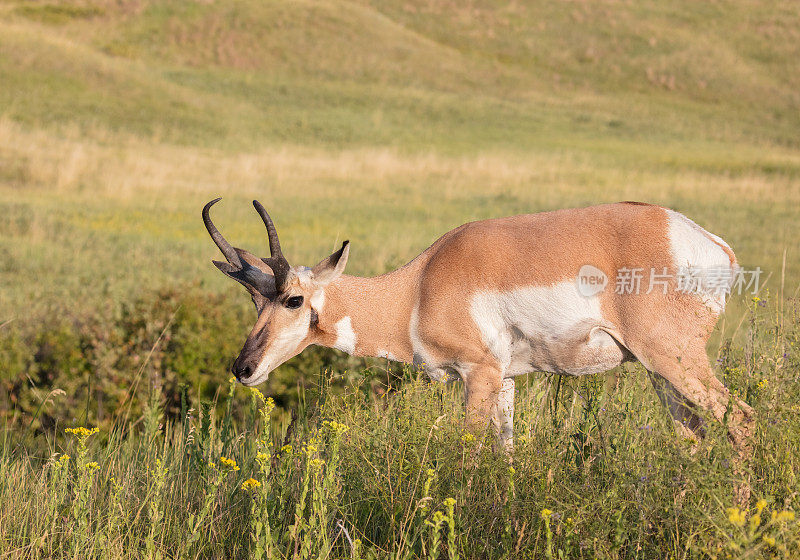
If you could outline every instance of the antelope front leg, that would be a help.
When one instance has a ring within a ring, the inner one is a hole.
[[[500,394],[503,388],[503,381],[501,373],[498,368],[483,366],[474,368],[465,379],[465,389],[466,421],[468,429],[480,434],[484,431],[489,421],[494,419]]]
[[[514,413],[515,383],[513,378],[504,378],[502,384],[492,421],[497,432],[499,441],[502,448],[510,455],[513,451],[513,427]]]

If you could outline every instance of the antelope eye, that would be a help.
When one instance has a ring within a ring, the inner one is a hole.
[[[297,309],[302,305],[304,300],[303,296],[293,296],[286,300],[285,306],[290,309]]]

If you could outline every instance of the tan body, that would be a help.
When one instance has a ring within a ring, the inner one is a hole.
[[[751,411],[745,403],[732,397],[709,367],[705,346],[724,304],[724,295],[706,288],[690,294],[679,290],[675,280],[682,267],[736,270],[734,254],[725,243],[681,215],[660,207],[636,203],[620,203],[468,223],[446,234],[405,267],[381,276],[366,279],[342,274],[348,255],[348,245],[312,269],[294,266],[281,280],[281,289],[254,299],[261,314],[233,370],[248,385],[263,382],[270,371],[311,344],[337,348],[359,356],[373,356],[417,364],[436,380],[459,377],[464,381],[468,421],[477,427],[492,419],[506,447],[513,445],[513,376],[534,371],[582,375],[606,371],[627,360],[639,360],[651,373],[660,397],[683,429],[702,433],[702,420],[694,413],[701,408],[721,420],[727,409],[731,409],[730,436],[737,445],[748,436]],[[579,275],[586,264],[605,274],[610,284],[590,297],[578,291]],[[622,269],[642,269],[639,293],[616,293],[614,282]],[[237,249],[241,257],[268,276],[272,271],[249,253]],[[280,303],[292,298],[302,297],[302,306],[291,310]],[[651,269],[663,274],[660,281],[650,286]]]

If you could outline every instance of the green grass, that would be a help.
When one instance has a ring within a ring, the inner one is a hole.
[[[187,550],[189,515],[201,512],[210,484],[198,465],[223,453],[223,441],[210,434],[206,453],[188,463],[182,395],[197,417],[204,403],[224,402],[226,370],[254,319],[246,296],[207,261],[218,256],[199,220],[201,206],[222,194],[214,219],[232,243],[264,253],[267,241],[249,200],[260,198],[277,222],[285,252],[294,264],[313,264],[347,238],[353,242],[348,273],[377,274],[406,263],[444,232],[468,220],[622,200],[641,200],[674,207],[730,243],[744,266],[764,268],[770,318],[752,319],[750,296],[733,297],[708,349],[720,375],[760,411],[753,475],[754,496],[770,499],[769,510],[797,509],[796,458],[796,367],[789,327],[770,335],[776,324],[793,325],[800,280],[800,11],[796,2],[505,2],[261,1],[27,2],[0,2],[0,397],[0,411],[10,435],[2,460],[0,542],[8,556],[69,555],[78,542],[120,558],[150,556],[245,557],[249,552],[247,500],[237,486],[252,469],[253,434],[247,396],[238,390],[229,413],[241,438],[224,450],[237,455],[243,471],[223,482],[212,508],[215,529]],[[784,554],[749,540],[754,534],[731,527],[725,508],[733,504],[727,444],[716,431],[694,456],[676,441],[641,372],[630,371],[617,392],[604,391],[596,381],[574,381],[556,409],[542,415],[543,387],[534,375],[522,385],[517,454],[514,499],[508,499],[507,466],[493,453],[481,453],[474,465],[463,459],[457,392],[401,383],[403,373],[378,362],[348,359],[339,353],[311,350],[276,370],[264,390],[277,400],[273,430],[277,443],[294,407],[303,410],[295,444],[301,446],[325,418],[347,423],[335,492],[325,497],[329,527],[339,518],[381,558],[403,546],[423,557],[430,544],[429,522],[448,496],[456,499],[457,550],[462,557],[498,557],[521,542],[512,557],[546,557],[548,532],[540,511],[551,508],[550,541],[568,557],[713,557]],[[76,515],[74,464],[58,489],[48,486],[53,467],[41,464],[66,444],[56,433],[78,422],[102,427],[90,451],[101,467],[91,488],[89,526]],[[423,520],[409,481],[425,477],[421,458],[428,433],[438,434],[430,464],[444,469]],[[290,480],[279,490],[292,508],[274,515],[276,539],[287,534],[304,469],[295,456]],[[153,463],[165,439],[173,443],[164,453],[166,501],[154,500]],[[321,390],[308,392],[322,368],[336,375],[324,412],[313,408]],[[142,432],[150,399],[159,396],[167,428]],[[150,508],[162,508],[164,530],[151,542]],[[118,506],[110,507],[112,474],[125,488]],[[400,545],[402,523],[416,531],[413,544]],[[780,540],[796,554],[796,527]],[[435,418],[447,412],[439,430],[430,431]],[[349,555],[339,540],[334,557]],[[572,445],[587,443],[585,458]]]
[[[225,413],[216,420],[212,406],[181,410],[177,422],[166,422],[153,395],[139,422],[94,435],[47,438],[48,447],[27,448],[7,439],[0,453],[0,553],[13,558],[539,558],[794,558],[800,551],[800,521],[795,516],[798,506],[798,410],[796,309],[784,318],[791,328],[775,334],[775,310],[754,304],[749,311],[753,343],[746,348],[730,347],[720,356],[720,370],[731,388],[748,399],[758,413],[751,459],[742,475],[733,468],[734,457],[724,427],[712,421],[704,441],[679,440],[639,366],[621,370],[618,386],[587,378],[566,382],[555,395],[549,380],[519,379],[513,467],[485,441],[464,431],[460,387],[426,383],[419,374],[406,370],[404,386],[394,393],[377,395],[362,383],[349,384],[344,393],[332,393],[325,376],[290,427],[270,419],[272,403],[232,382],[218,399]],[[733,496],[744,475],[753,491],[750,507],[739,509]],[[241,422],[231,421],[234,406],[245,414]],[[449,529],[447,500],[455,500]],[[347,539],[361,542],[359,555]]]

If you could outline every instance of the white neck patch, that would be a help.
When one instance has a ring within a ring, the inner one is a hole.
[[[333,347],[346,352],[350,354],[354,354],[356,343],[356,334],[353,329],[351,319],[348,315],[337,322],[335,326],[337,337],[336,341]]]

